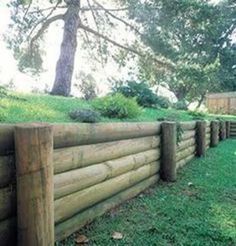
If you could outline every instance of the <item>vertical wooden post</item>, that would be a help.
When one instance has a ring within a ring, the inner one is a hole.
[[[200,157],[205,155],[206,151],[206,122],[204,121],[197,121],[196,126],[196,156]]]
[[[212,121],[211,124],[211,137],[210,146],[212,147],[216,147],[218,145],[219,139],[219,121]]]
[[[173,182],[175,181],[177,177],[176,172],[176,123],[172,122],[163,122],[161,128],[162,126],[161,139],[162,139],[161,144],[162,155],[161,156],[161,175],[162,179],[166,181]]]
[[[226,138],[230,138],[230,121],[226,121]]]
[[[219,137],[220,141],[221,141],[225,140],[226,136],[226,125],[225,121],[220,121],[220,126]]]
[[[24,125],[15,126],[15,141],[16,163],[17,187],[17,217],[18,239],[18,246],[50,246],[54,245],[54,217],[53,194],[53,167],[52,163],[53,151],[53,140],[52,127],[44,124],[28,124]]]

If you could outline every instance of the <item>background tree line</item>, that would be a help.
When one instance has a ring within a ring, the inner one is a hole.
[[[93,0],[47,0],[43,1],[33,0],[12,0],[9,5],[12,10],[12,27],[16,31],[7,36],[8,45],[14,52],[15,56],[19,61],[19,66],[22,71],[28,67],[39,70],[42,64],[42,53],[41,42],[51,23],[59,20],[64,22],[63,37],[60,54],[57,63],[54,83],[51,94],[66,96],[70,95],[75,58],[75,54],[80,55],[80,50],[77,50],[77,39],[82,40],[85,48],[91,51],[98,62],[106,62],[106,57],[110,55],[111,45],[119,48],[119,52],[113,58],[124,67],[128,59],[134,56],[138,58],[137,66],[138,70],[137,78],[141,81],[146,81],[149,85],[160,84],[170,89],[179,100],[196,101],[200,104],[207,92],[225,91],[236,90],[236,43],[231,39],[236,29],[236,5],[234,0],[221,0],[218,5],[206,0],[159,0],[141,1],[127,0],[117,1],[113,0],[115,8],[108,8],[101,1]],[[115,23],[120,23],[134,33],[136,38],[132,44],[118,42],[110,33],[115,32]],[[90,24],[93,19],[93,25]]]

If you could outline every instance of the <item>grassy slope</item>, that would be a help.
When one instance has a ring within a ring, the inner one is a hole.
[[[22,100],[17,100],[6,98],[0,99],[0,122],[7,122],[11,123],[20,122],[39,121],[52,122],[71,122],[70,118],[68,116],[68,112],[75,109],[80,108],[89,108],[91,107],[88,102],[78,99],[61,97],[32,94],[16,94]],[[158,118],[168,117],[169,116],[178,120],[187,121],[192,119],[192,116],[185,111],[177,111],[173,109],[152,109],[146,108],[138,118],[132,119],[126,119],[123,121],[154,121]],[[109,119],[103,118],[102,121],[120,121],[117,119]],[[213,118],[217,116],[209,116],[206,118]],[[232,116],[228,116],[228,118],[234,118]],[[235,115],[234,119],[236,119]]]
[[[97,219],[91,224],[84,228],[79,233],[87,236],[90,240],[90,245],[173,245],[216,246],[220,245],[225,246],[236,245],[236,140],[227,140],[217,148],[211,149],[207,152],[206,158],[198,159],[193,160],[179,172],[177,183],[161,183],[135,198],[101,217]],[[111,239],[111,236],[114,231],[121,232],[125,238],[119,241]],[[68,246],[76,245],[74,241],[75,234],[59,245],[64,245]]]

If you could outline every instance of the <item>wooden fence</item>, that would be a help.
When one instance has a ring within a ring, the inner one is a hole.
[[[236,114],[236,92],[228,92],[226,93],[222,93],[208,94],[206,97],[206,104],[209,111],[209,112],[213,113],[224,114]]]
[[[236,127],[236,123],[212,121],[212,122],[199,121],[182,123],[176,127],[176,123],[171,122],[153,123],[112,123],[90,124],[56,124],[52,125],[42,124],[8,125],[0,125],[0,239],[1,245],[13,245],[28,246],[37,245],[44,246],[53,245],[55,240],[61,240],[113,207],[133,197],[150,186],[158,182],[159,178],[168,181],[175,181],[177,177],[177,170],[196,156],[205,156],[206,149],[217,146],[218,141],[234,135]]]

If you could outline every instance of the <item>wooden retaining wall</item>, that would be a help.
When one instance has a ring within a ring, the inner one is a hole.
[[[229,123],[229,130],[230,128],[229,132],[229,136],[235,138],[236,138],[236,121],[232,121],[230,122]]]
[[[181,123],[176,131],[176,124],[172,122],[156,123],[112,123],[90,124],[56,124],[52,126],[43,124],[9,125],[0,125],[0,239],[1,245],[33,245],[49,245],[54,240],[61,240],[113,207],[135,196],[145,189],[154,184],[161,178],[167,181],[176,181],[178,169],[197,156],[203,156],[207,148],[217,146],[219,140],[223,140],[228,137],[236,135],[236,122],[229,123],[215,121],[211,122],[189,122]],[[177,143],[177,136],[179,127],[181,131],[181,135]]]

